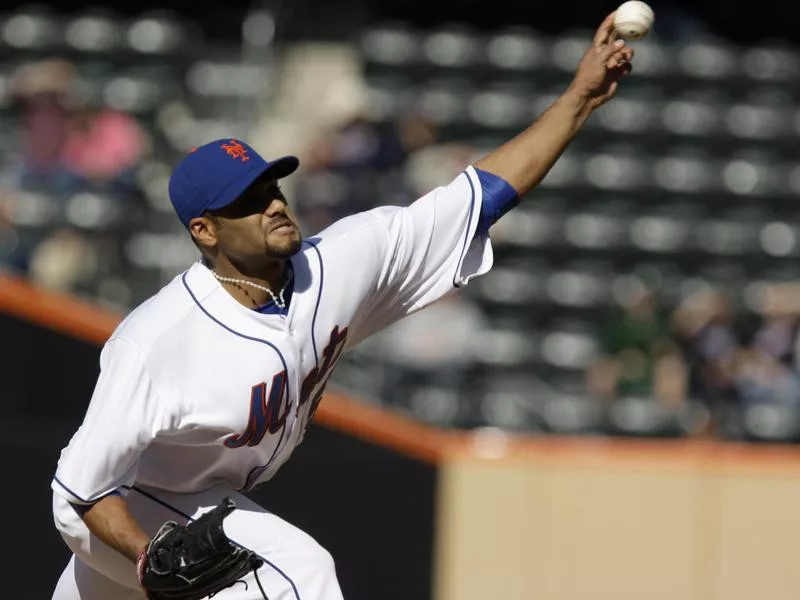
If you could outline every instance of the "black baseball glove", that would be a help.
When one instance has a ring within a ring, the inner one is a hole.
[[[159,530],[142,553],[137,564],[140,584],[151,600],[200,600],[234,584],[238,580],[263,564],[263,560],[251,551],[232,543],[225,533],[223,527],[223,519],[236,508],[231,498],[226,498],[221,504],[184,527],[173,521],[166,522]]]

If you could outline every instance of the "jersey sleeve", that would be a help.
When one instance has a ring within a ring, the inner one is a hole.
[[[348,345],[353,345],[397,320],[429,305],[455,289],[465,285],[474,277],[485,273],[491,268],[493,257],[488,233],[477,233],[481,213],[482,193],[481,184],[474,169],[470,166],[448,185],[436,188],[407,207],[384,206],[341,221],[335,227],[332,257],[337,263],[346,265],[347,271],[337,276],[343,283],[339,294],[359,307],[349,327]],[[322,247],[326,246],[324,231]]]
[[[75,505],[90,505],[124,485],[132,485],[135,480],[139,456],[165,424],[155,387],[147,372],[145,360],[138,348],[122,338],[113,338],[104,346],[100,360],[101,371],[83,422],[61,454],[52,486],[53,490]]]

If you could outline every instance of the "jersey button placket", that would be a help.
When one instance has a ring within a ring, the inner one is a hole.
[[[288,435],[284,441],[284,445],[289,443],[292,438],[299,419],[299,408],[302,385],[300,375],[302,368],[301,354],[293,334],[293,329],[287,325],[286,332],[286,339],[287,343],[292,350],[294,362],[293,370],[294,376],[293,378],[295,391],[294,398],[286,399],[293,402],[293,408],[289,412],[293,417],[289,430]]]

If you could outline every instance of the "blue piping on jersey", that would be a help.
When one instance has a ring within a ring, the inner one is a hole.
[[[315,365],[319,368],[319,356],[317,351],[315,334],[316,326],[316,320],[321,299],[324,281],[324,273],[323,262],[321,254],[315,243],[309,240],[305,240],[314,250],[318,257],[320,270],[320,276],[319,291],[312,319],[311,328],[311,337],[315,358]]]
[[[270,342],[261,338],[257,338],[240,333],[231,328],[220,321],[208,312],[198,300],[188,285],[186,280],[187,272],[183,272],[182,281],[185,288],[195,303],[205,315],[217,324],[226,330],[242,338],[267,345],[273,349],[281,360],[284,369],[288,374],[288,368],[284,357],[278,348]],[[272,455],[266,464],[258,467],[253,467],[246,477],[245,484],[241,489],[248,489],[251,476],[256,472],[264,472],[270,465],[275,458],[281,446],[281,443],[288,427],[284,426]],[[288,403],[291,397],[289,383],[289,379],[287,376],[286,385],[286,400]]]
[[[476,235],[483,235],[487,233],[490,227],[509,211],[520,203],[520,199],[515,189],[506,181],[498,175],[476,168],[482,191],[482,201],[479,221],[476,231]]]
[[[453,279],[453,283],[454,287],[458,288],[462,287],[458,281],[458,274],[460,270],[462,262],[465,256],[470,239],[469,234],[469,225],[471,222],[474,210],[475,198],[475,189],[471,179],[466,171],[462,173],[466,177],[471,189],[471,196],[469,214],[468,219],[461,256],[456,269]]]
[[[54,477],[53,480],[54,481],[70,494],[79,500],[87,505],[91,505],[93,501],[84,499],[73,491],[62,482],[57,478],[59,477]],[[73,504],[75,503],[70,503]]]
[[[69,503],[78,515],[79,517],[83,518],[86,513],[96,504],[102,500],[110,496],[121,496],[120,490],[114,490],[106,494],[88,504],[81,504],[70,502]]]
[[[84,514],[98,502],[106,497],[114,495],[118,496],[122,494],[118,490],[114,490],[94,500],[88,500],[81,497],[68,487],[55,476],[54,476],[53,480],[66,491],[81,502],[81,504],[67,500],[70,505],[81,518],[83,518]]]
[[[124,486],[126,489],[134,491],[181,516],[191,523],[194,519],[189,515],[158,498],[153,495],[146,492],[136,486]],[[262,560],[280,574],[291,586],[297,600],[302,600],[295,583],[286,573],[261,554],[256,553]],[[246,550],[255,551],[231,539],[232,543]]]

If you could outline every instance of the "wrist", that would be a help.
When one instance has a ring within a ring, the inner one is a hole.
[[[587,91],[581,89],[573,82],[559,99],[563,103],[575,112],[576,116],[583,117],[587,117],[593,111],[593,105],[591,101],[591,94]]]

